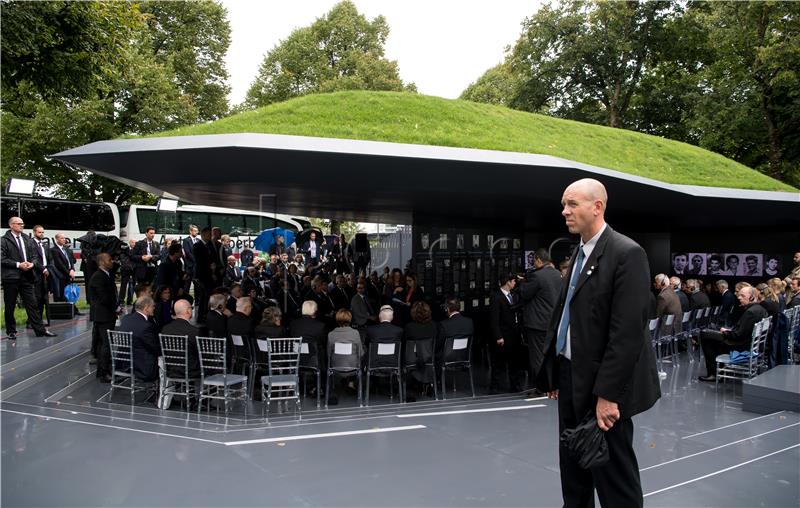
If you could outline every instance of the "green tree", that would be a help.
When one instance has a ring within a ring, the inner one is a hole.
[[[711,62],[697,72],[699,86],[691,97],[695,105],[687,122],[697,133],[700,146],[713,150],[796,186],[800,186],[800,3],[771,2],[715,2],[691,4],[687,14],[703,26],[707,33],[709,44],[704,48],[711,56]]]
[[[632,100],[640,85],[646,62],[657,52],[665,37],[664,24],[675,11],[673,3],[666,1],[638,2],[634,1],[612,2],[571,0],[560,4],[544,6],[534,15],[524,21],[522,34],[509,55],[508,62],[520,82],[510,102],[511,107],[529,111],[547,110],[558,116],[608,125],[614,127],[623,126]]]
[[[4,176],[23,176],[37,180],[39,190],[48,190],[61,197],[85,200],[101,199],[121,204],[152,199],[145,193],[96,175],[50,160],[49,155],[75,146],[128,134],[145,134],[196,122],[203,115],[196,103],[202,95],[193,95],[182,88],[180,74],[173,68],[178,59],[159,56],[153,49],[153,36],[146,22],[153,15],[140,12],[136,4],[124,2],[82,2],[51,1],[47,2],[2,2],[2,60],[3,86],[0,98],[2,105],[2,169]]]
[[[370,21],[359,13],[351,1],[343,1],[332,8],[328,13],[314,21],[310,26],[297,29],[277,45],[265,56],[258,73],[247,94],[245,104],[247,108],[254,108],[310,93],[356,89],[373,90],[416,90],[413,84],[405,86],[400,78],[397,63],[384,58],[384,47],[390,29],[381,15]]]
[[[172,67],[179,89],[183,96],[191,100],[198,113],[197,121],[215,120],[224,116],[228,110],[227,94],[231,91],[227,82],[228,74],[224,64],[224,58],[230,44],[230,25],[227,19],[227,12],[221,4],[213,1],[146,1],[140,4],[140,10],[145,14],[150,34],[150,45],[158,63]]]
[[[459,98],[465,100],[477,102],[501,105],[509,105],[516,91],[518,85],[516,77],[509,67],[508,63],[501,63],[489,69],[474,82],[469,85],[462,93]]]

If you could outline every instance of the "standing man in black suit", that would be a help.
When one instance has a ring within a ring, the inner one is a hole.
[[[113,262],[109,253],[99,253],[96,258],[96,263],[98,268],[87,285],[87,296],[91,296],[90,319],[93,324],[91,353],[93,358],[89,363],[97,363],[96,377],[103,382],[111,382],[111,357],[109,341],[107,331],[114,328],[117,319],[118,309],[117,288],[111,272]]]
[[[535,380],[544,359],[544,353],[546,334],[552,318],[553,310],[557,302],[563,281],[559,272],[554,266],[547,250],[540,248],[533,253],[533,265],[535,270],[520,287],[520,297],[524,306],[523,311],[524,337],[528,350],[531,388],[535,388]]]
[[[212,250],[213,245],[211,239],[212,233],[211,228],[207,227],[202,230],[201,236],[201,240],[195,243],[193,247],[195,278],[200,287],[195,286],[195,299],[198,303],[198,323],[204,322],[208,311],[208,304],[209,298],[214,287],[214,280]]]
[[[134,263],[134,272],[137,283],[146,282],[151,285],[156,273],[156,266],[160,258],[160,246],[154,239],[156,231],[154,227],[148,226],[145,232],[145,238],[137,242],[131,254],[131,258]]]
[[[490,315],[491,337],[488,345],[490,353],[491,365],[491,378],[489,392],[495,393],[501,390],[505,384],[506,371],[508,375],[508,392],[518,392],[521,388],[521,339],[518,318],[519,298],[513,291],[516,287],[517,280],[515,275],[509,273],[500,280],[501,286],[491,295],[490,304]]]
[[[183,259],[184,269],[185,272],[188,276],[184,283],[184,293],[189,294],[191,284],[195,276],[195,269],[194,246],[200,239],[198,235],[199,230],[196,225],[193,224],[189,226],[189,235],[182,240]]]
[[[74,256],[72,251],[66,244],[66,239],[63,233],[56,233],[55,237],[55,244],[50,250],[50,256],[53,266],[53,278],[55,282],[54,300],[58,302],[65,302],[64,291],[65,287],[74,280],[75,274],[74,268],[75,264]]]
[[[37,309],[37,300],[35,294],[35,271],[42,265],[35,245],[28,236],[23,233],[24,223],[20,217],[12,217],[8,220],[9,229],[3,236],[0,242],[0,257],[2,268],[0,273],[4,294],[6,331],[9,339],[13,340],[17,339],[14,312],[18,296],[21,296],[26,310],[28,321],[37,337],[45,336],[50,337],[57,335],[47,330],[42,322],[41,317]]]
[[[36,277],[35,288],[35,292],[37,300],[37,310],[44,321],[45,310],[48,310],[47,325],[50,326],[49,308],[48,304],[49,300],[49,293],[53,291],[54,284],[51,282],[53,278],[53,272],[52,258],[49,252],[49,242],[45,236],[45,231],[42,225],[35,225],[32,229],[32,239],[36,246],[40,261],[39,268],[35,271]]]
[[[720,319],[727,325],[730,321],[730,314],[734,311],[734,307],[738,304],[734,295],[729,289],[728,281],[720,279],[715,284],[720,295],[721,306],[720,315]]]
[[[582,179],[568,186],[562,197],[562,214],[571,233],[580,235],[580,244],[572,256],[566,284],[562,289],[548,336],[548,349],[540,374],[541,387],[548,391],[548,396],[559,401],[559,431],[574,427],[588,415],[594,415],[608,445],[610,458],[608,464],[583,470],[562,445],[559,449],[562,492],[565,507],[592,507],[596,487],[602,507],[644,506],[637,460],[632,446],[633,428],[631,417],[651,407],[660,396],[658,375],[647,328],[649,266],[645,251],[632,240],[612,230],[603,220],[608,197],[604,186],[595,179]]]

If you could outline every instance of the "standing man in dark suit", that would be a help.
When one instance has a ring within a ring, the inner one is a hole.
[[[608,198],[604,186],[595,179],[582,179],[568,186],[562,197],[562,214],[571,233],[580,235],[580,245],[572,256],[566,284],[562,289],[548,336],[548,349],[540,374],[540,381],[550,397],[559,400],[559,430],[576,427],[587,414],[595,416],[608,444],[610,459],[607,464],[583,470],[562,445],[559,449],[562,492],[565,507],[592,507],[595,487],[603,507],[644,506],[637,460],[632,446],[633,428],[631,417],[651,407],[660,396],[658,375],[647,328],[649,266],[645,251],[632,240],[612,230],[603,220]]]
[[[146,228],[145,234],[145,238],[137,242],[131,254],[131,258],[134,263],[134,273],[138,283],[145,282],[152,284],[154,278],[156,273],[156,266],[160,258],[160,245],[154,240],[155,232],[155,228],[151,226]]]
[[[136,300],[134,304],[134,311],[122,317],[118,331],[132,332],[132,349],[134,373],[137,379],[149,382],[157,380],[159,376],[158,367],[158,358],[161,354],[160,344],[152,318],[155,310],[155,303],[151,297],[145,296]]]
[[[184,269],[185,272],[188,276],[184,283],[184,293],[189,294],[191,284],[195,276],[195,269],[194,246],[200,239],[198,235],[199,230],[196,225],[193,224],[189,226],[189,235],[182,240],[183,259]]]
[[[212,234],[211,228],[207,227],[202,230],[201,236],[201,240],[195,243],[193,247],[193,252],[195,264],[195,279],[201,287],[195,286],[195,298],[198,303],[198,323],[202,323],[205,319],[208,312],[208,304],[209,298],[214,287],[212,248],[211,238]]]
[[[47,330],[44,325],[37,309],[37,302],[35,292],[35,271],[42,265],[35,245],[28,236],[23,233],[24,223],[20,217],[11,217],[8,222],[9,230],[4,234],[0,243],[0,262],[3,268],[0,273],[4,294],[6,331],[9,339],[13,340],[17,339],[14,312],[18,296],[21,296],[26,310],[28,320],[37,337],[45,336],[50,337],[57,335]]]
[[[49,242],[45,236],[45,231],[42,225],[35,225],[32,229],[32,239],[36,247],[40,260],[39,268],[35,272],[36,277],[35,288],[35,292],[37,300],[37,309],[44,322],[45,311],[48,310],[47,325],[50,326],[49,308],[48,304],[49,300],[49,295],[53,290],[54,284],[51,282],[53,278],[53,272],[52,258],[49,252]]]
[[[490,321],[491,337],[488,345],[491,359],[491,379],[489,389],[489,393],[495,393],[501,390],[505,384],[506,371],[508,375],[508,392],[518,392],[521,388],[521,340],[518,316],[519,301],[518,296],[513,291],[516,287],[517,280],[515,275],[509,274],[501,278],[501,286],[491,295],[490,304]]]
[[[738,304],[734,295],[729,289],[728,281],[721,279],[716,282],[717,289],[720,294],[720,303],[721,307],[720,314],[720,318],[724,323],[728,324],[730,320],[730,314],[734,311],[734,307]]]
[[[98,268],[87,285],[87,296],[91,296],[90,319],[93,324],[91,353],[93,358],[90,363],[97,362],[96,376],[103,382],[111,382],[111,357],[109,341],[107,331],[114,328],[118,313],[117,288],[111,272],[113,262],[109,253],[101,253],[97,255],[96,262]]]
[[[524,306],[523,311],[524,339],[528,347],[529,361],[529,368],[531,385],[535,385],[535,379],[544,359],[544,352],[546,333],[552,318],[553,310],[557,302],[563,281],[559,271],[554,267],[547,249],[540,248],[533,253],[533,265],[535,270],[520,287],[520,297]]]
[[[63,233],[56,233],[55,238],[55,244],[50,250],[50,256],[53,266],[52,275],[55,282],[54,300],[58,302],[65,302],[64,291],[65,287],[74,280],[75,272],[74,268],[75,264],[74,256],[72,251],[66,244],[66,240]]]

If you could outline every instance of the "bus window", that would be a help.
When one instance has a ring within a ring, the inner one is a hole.
[[[243,233],[245,228],[244,219],[243,215],[232,215],[216,213],[212,214],[209,214],[211,223],[213,227],[220,227],[222,234],[239,234]]]
[[[7,227],[9,221],[11,217],[19,215],[18,208],[18,202],[16,198],[8,197],[3,197],[0,201],[0,206],[1,210],[0,215],[0,219],[2,222],[2,227]]]
[[[205,227],[211,226],[208,213],[189,211],[178,211],[178,219],[182,234],[187,234],[190,225],[194,224],[201,230]]]
[[[154,209],[147,209],[137,208],[137,219],[140,231],[144,233],[147,227],[154,226],[158,234],[177,234],[182,232],[178,228],[176,213],[160,213]]]

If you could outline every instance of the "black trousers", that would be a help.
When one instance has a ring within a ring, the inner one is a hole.
[[[37,336],[43,335],[46,330],[38,310],[38,303],[35,291],[35,283],[26,280],[10,281],[4,280],[2,285],[4,294],[4,302],[5,306],[4,311],[6,323],[6,333],[17,333],[14,312],[18,296],[21,296],[27,315],[28,321]]]
[[[601,506],[609,508],[643,507],[643,500],[637,460],[632,446],[633,424],[630,418],[623,418],[615,423],[611,429],[604,434],[609,448],[610,461],[603,466],[589,469],[581,468],[564,447],[559,445],[560,471],[564,508],[594,508],[594,491],[596,487]],[[574,412],[571,362],[560,355],[559,364],[559,433],[565,429],[577,426],[585,415],[578,415]]]
[[[53,286],[54,302],[62,302],[67,301],[64,294],[66,286],[70,283],[69,277],[63,277],[58,279],[58,280]]]
[[[36,281],[35,285],[36,307],[40,317],[44,322],[45,310],[49,301],[49,281],[41,275]],[[49,313],[47,319],[47,325],[50,325]]]
[[[519,391],[522,389],[523,373],[527,359],[524,349],[518,341],[505,341],[504,346],[499,346],[496,341],[490,339],[489,347],[491,366],[491,372],[490,389],[499,390],[507,388],[510,391]]]
[[[701,345],[705,361],[708,376],[716,375],[716,357],[721,354],[729,353],[735,349],[724,342],[724,336],[721,332],[714,330],[702,330],[700,336]]]
[[[111,374],[111,353],[108,335],[108,330],[112,330],[115,326],[115,322],[94,322],[92,332],[92,353],[97,359],[97,365],[96,376],[100,378]]]
[[[530,388],[535,388],[535,381],[544,359],[544,347],[545,337],[547,332],[544,330],[537,330],[525,327],[524,332],[528,350],[529,360],[528,366],[529,376],[529,382]]]

